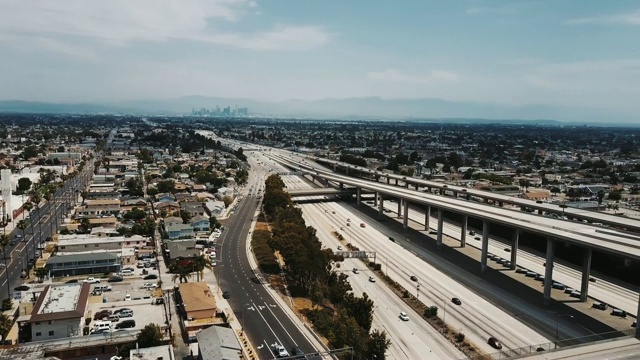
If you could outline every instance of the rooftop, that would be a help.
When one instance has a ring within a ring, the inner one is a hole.
[[[86,309],[88,296],[90,288],[90,284],[63,284],[59,285],[47,285],[40,294],[36,303],[33,309],[31,318],[28,322],[36,322],[65,319],[83,317]]]
[[[138,235],[134,235],[130,237],[119,236],[105,237],[100,237],[95,235],[81,234],[76,235],[59,235],[58,242],[58,249],[62,246],[84,245],[85,244],[102,243],[135,242],[148,241],[145,237]],[[103,228],[104,231],[109,229]]]
[[[159,346],[151,347],[147,348],[131,349],[129,355],[129,359],[134,360],[175,360],[171,345],[161,345]]]
[[[182,283],[179,285],[179,289],[184,305],[185,310],[187,313],[191,311],[207,310],[216,308],[216,302],[212,292],[208,285],[203,282],[195,282],[191,283]]]

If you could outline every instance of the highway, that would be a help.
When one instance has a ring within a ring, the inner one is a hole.
[[[247,156],[253,170],[249,172],[249,178],[242,195],[243,199],[237,206],[234,213],[229,219],[222,222],[225,227],[223,233],[218,240],[218,257],[217,267],[214,271],[219,277],[221,291],[227,291],[231,294],[228,301],[236,317],[241,324],[260,359],[269,359],[274,357],[270,346],[275,343],[281,344],[289,351],[295,346],[299,346],[304,352],[309,353],[322,350],[314,347],[302,331],[290,318],[286,311],[273,300],[269,292],[265,289],[266,283],[261,277],[254,274],[248,258],[247,244],[246,240],[251,228],[251,224],[255,219],[258,202],[262,195],[261,191],[264,187],[265,175],[267,171],[260,167],[252,156]]]
[[[596,276],[591,275],[596,281],[590,283],[589,296],[626,311],[630,314],[637,314],[638,292],[610,282]],[[581,285],[581,271],[556,263],[554,267],[554,280],[573,288],[579,290]],[[544,275],[544,264],[546,260],[543,256],[538,255],[519,249],[517,261],[518,266]],[[506,252],[505,248],[510,247],[510,241],[504,240],[500,241],[490,236],[489,243],[489,252],[510,260],[510,253]],[[444,221],[444,233],[451,238],[460,239],[460,225]],[[424,210],[410,207],[409,212],[409,219],[414,222],[424,224],[425,215]],[[472,236],[467,235],[467,245],[481,249],[481,241]],[[385,208],[392,213],[397,213],[397,207],[395,203],[385,202]],[[437,228],[437,220],[432,217],[430,221],[430,228]],[[482,231],[480,229],[473,229],[469,227],[468,230]]]
[[[91,179],[93,168],[93,161],[88,161],[82,172],[75,177],[67,180],[62,187],[57,189],[50,202],[45,201],[39,210],[32,209],[28,217],[29,225],[25,230],[23,239],[14,246],[8,245],[6,249],[6,267],[0,268],[0,293],[4,294],[5,290],[9,297],[13,297],[13,289],[24,282],[21,278],[22,270],[26,269],[29,259],[35,259],[35,253],[38,244],[42,243],[56,231],[62,218],[69,209],[73,207],[74,203],[73,199],[77,196],[77,192],[85,188]],[[13,240],[16,234],[22,234],[21,230],[16,228],[9,234]],[[17,223],[23,217],[13,220]],[[58,219],[56,219],[54,214],[58,214]],[[8,281],[6,272],[8,268]]]
[[[361,249],[376,251],[379,256],[377,260],[383,264],[383,269],[390,277],[415,294],[417,284],[408,278],[413,275],[418,277],[420,286],[419,297],[426,305],[435,305],[440,308],[439,313],[451,327],[461,330],[472,341],[484,351],[489,353],[497,351],[487,344],[487,338],[494,336],[501,340],[505,349],[513,349],[550,341],[514,318],[486,301],[439,270],[426,263],[402,247],[388,240],[388,236],[382,234],[372,226],[361,228],[358,224],[370,222],[369,218],[361,217],[339,203],[323,203],[319,204],[301,204],[306,222],[317,229],[318,238],[335,250],[341,243],[330,234],[334,231],[341,233],[345,239]],[[388,317],[390,313],[399,313],[398,307],[406,309],[403,301],[399,299],[382,283],[376,281],[374,288],[382,287],[388,294],[376,297],[382,299],[394,298],[395,307],[388,306],[388,302],[383,303],[383,307],[376,307],[376,316]],[[300,188],[309,187],[305,180],[285,175],[283,179],[288,188]],[[395,345],[408,338],[415,332],[389,332]],[[423,333],[428,333],[434,329],[420,318],[419,314],[414,314],[415,321],[421,324]],[[347,271],[353,268],[352,264],[362,264],[360,260],[347,259],[343,268]],[[462,306],[456,306],[450,302],[454,296],[463,300]],[[398,314],[390,324],[383,323],[385,329],[392,329]],[[347,226],[347,218],[351,219],[351,226]],[[350,279],[355,278],[366,277],[350,275]],[[447,271],[460,271],[454,268]],[[452,358],[451,354],[443,358]],[[395,312],[386,309],[396,309]],[[394,235],[399,239],[401,235]]]

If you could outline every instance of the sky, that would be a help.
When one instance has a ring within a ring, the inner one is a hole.
[[[431,98],[512,105],[542,104],[607,109],[640,115],[640,1],[563,0],[539,1],[315,0],[0,0],[0,99],[57,102],[80,102],[164,98],[197,95],[270,101],[363,97],[400,98]]]

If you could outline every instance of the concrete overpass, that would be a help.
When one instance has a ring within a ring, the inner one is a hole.
[[[586,220],[592,223],[602,223],[610,226],[640,233],[640,221],[609,214],[582,210],[568,207],[564,204],[537,203],[536,201],[473,189],[399,175],[386,173],[329,159],[307,156],[310,159],[333,168],[334,172],[341,168],[348,175],[367,175],[376,179],[387,178],[387,184],[393,184],[397,186],[401,183],[406,188],[412,186],[417,190],[422,187],[428,192],[437,191],[441,196],[448,192],[453,193],[453,197],[463,197],[469,200],[472,196],[481,198],[486,202],[493,202],[501,205],[508,204],[525,208],[529,208],[540,213],[553,213],[559,215],[582,220]],[[326,169],[314,168],[315,171],[324,172]]]
[[[285,189],[288,194],[293,198],[294,197],[316,196],[319,195],[351,195],[356,194],[356,188],[350,189],[323,188],[315,188],[313,189]]]
[[[553,270],[554,250],[556,242],[565,242],[583,248],[583,264],[580,295],[581,301],[587,301],[592,250],[594,250],[640,261],[640,236],[621,234],[612,230],[595,232],[593,227],[581,223],[549,218],[503,208],[485,205],[454,198],[448,198],[405,188],[317,170],[310,166],[293,162],[289,159],[278,156],[271,156],[288,167],[300,171],[315,171],[314,178],[322,178],[326,183],[330,181],[347,186],[356,187],[356,202],[360,203],[363,189],[375,192],[374,206],[379,206],[379,216],[383,217],[383,204],[385,199],[398,198],[398,214],[402,214],[403,226],[407,228],[409,203],[421,205],[427,209],[425,222],[427,225],[433,209],[437,209],[438,224],[436,241],[439,247],[442,246],[443,210],[462,215],[461,232],[461,246],[466,246],[467,222],[469,216],[482,220],[481,272],[484,272],[487,266],[489,224],[500,224],[512,229],[511,264],[512,268],[516,268],[519,236],[524,231],[544,237],[547,243],[543,299],[545,304],[550,303],[553,280]],[[638,313],[640,313],[640,298],[638,304]]]

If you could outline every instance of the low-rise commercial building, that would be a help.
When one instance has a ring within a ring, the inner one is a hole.
[[[80,253],[65,255],[59,255],[51,257],[46,261],[45,268],[49,270],[50,276],[58,277],[63,276],[85,275],[92,274],[117,273],[121,271],[121,263],[119,257],[114,254],[106,252],[93,252],[91,253]]]
[[[40,294],[33,308],[30,319],[26,322],[31,325],[32,341],[48,340],[76,336],[82,334],[82,329],[90,288],[90,284],[63,284],[59,285],[47,285]]]

